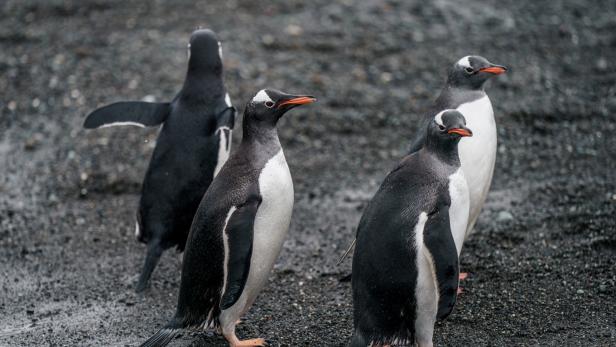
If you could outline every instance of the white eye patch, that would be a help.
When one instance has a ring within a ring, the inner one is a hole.
[[[471,56],[466,56],[462,58],[457,62],[457,65],[459,65],[463,67],[472,67],[469,58]]]
[[[440,112],[434,117],[434,121],[440,126],[443,126],[444,128],[444,124],[442,120],[442,116],[445,112],[452,111],[457,111],[452,109],[451,109],[447,109]]]
[[[218,51],[220,59],[223,60],[222,46],[221,42],[218,42]]]
[[[253,103],[264,103],[268,101],[273,102],[273,101],[266,92],[265,89],[263,89],[259,91],[252,100]]]

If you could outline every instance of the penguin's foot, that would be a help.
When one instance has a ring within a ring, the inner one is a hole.
[[[229,341],[230,346],[233,347],[260,347],[265,346],[267,345],[265,341],[265,339],[261,338],[250,339],[246,340],[240,340],[235,337],[235,341]]]
[[[469,274],[466,272],[460,272],[459,275],[459,279],[460,281],[465,280],[468,276]]]

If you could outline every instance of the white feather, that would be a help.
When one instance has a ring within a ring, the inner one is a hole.
[[[420,345],[431,344],[438,307],[439,294],[437,289],[435,268],[432,256],[427,247],[424,245],[423,238],[425,224],[428,218],[426,212],[422,212],[419,216],[418,221],[414,229],[415,240],[414,246],[416,253],[416,261],[415,265],[417,269],[417,281],[414,294],[416,302],[415,337],[417,341]]]
[[[273,100],[272,100],[264,89],[262,89],[253,97],[252,102],[257,103],[263,103],[269,101],[273,102]]]
[[[459,65],[463,67],[472,67],[469,59],[470,57],[471,56],[466,56],[462,58],[457,62],[457,65]]]
[[[451,109],[445,109],[437,114],[434,118],[435,121],[438,125],[443,126],[444,126],[444,124],[442,120],[442,115],[446,112],[451,111]]]
[[[116,126],[123,126],[127,125],[141,127],[141,128],[145,128],[145,125],[140,123],[128,121],[124,122],[117,122],[105,124],[100,126],[99,128],[104,128]]]
[[[483,205],[490,187],[494,169],[497,146],[497,133],[493,110],[491,103],[487,95],[474,101],[460,105],[457,110],[463,114],[466,120],[466,124],[473,132],[473,137],[463,137],[459,144],[458,149],[461,165],[468,186],[470,202],[470,208],[469,221],[467,229],[467,235],[470,234]]]
[[[226,288],[227,283],[228,271],[229,251],[228,236],[226,230],[229,220],[233,214],[236,210],[236,206],[232,206],[228,212],[222,230],[222,236],[224,248],[223,276],[223,282],[222,291]]]
[[[225,102],[228,107],[232,107],[232,105],[230,97],[228,93],[226,93],[225,98]]]
[[[467,229],[469,214],[469,207],[470,203],[469,198],[469,192],[466,180],[461,168],[449,176],[449,193],[451,202],[449,210],[450,229],[455,243],[458,256],[460,255]]]
[[[217,129],[216,133],[219,137],[219,142],[218,151],[217,162],[214,173],[214,178],[218,174],[228,159],[229,157],[231,144],[232,130],[228,127],[224,126]],[[229,138],[227,138],[227,134],[224,130],[228,131]]]

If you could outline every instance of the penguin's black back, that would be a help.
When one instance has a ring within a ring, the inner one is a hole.
[[[414,328],[416,312],[414,292],[417,281],[416,255],[414,229],[422,212],[430,213],[440,204],[448,202],[442,200],[447,197],[448,176],[456,170],[455,166],[445,164],[425,149],[404,158],[397,168],[388,175],[378,191],[365,210],[358,228],[356,247],[354,252],[352,276],[355,332],[354,341],[389,343],[394,339],[413,342],[414,336]]]
[[[217,160],[219,141],[215,134],[217,127],[217,116],[228,107],[225,101],[225,88],[221,86],[205,99],[187,99],[181,92],[171,105],[172,109],[161,130],[143,182],[139,211],[142,234],[140,239],[146,243],[151,237],[159,237],[162,248],[168,248],[176,245],[178,249],[183,250],[194,214],[203,195],[212,181]]]

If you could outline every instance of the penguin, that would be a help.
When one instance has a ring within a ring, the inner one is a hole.
[[[235,333],[236,321],[248,310],[267,281],[269,274],[280,251],[289,226],[294,201],[293,182],[278,136],[276,125],[279,119],[288,111],[298,106],[315,102],[314,97],[293,95],[270,89],[259,90],[244,110],[243,137],[238,149],[225,164],[205,194],[195,215],[184,254],[180,288],[176,312],[169,322],[141,346],[164,346],[183,329],[198,329],[217,328],[232,347],[249,346],[263,346],[266,342],[261,338],[240,341]]]
[[[446,109],[455,109],[463,114],[469,127],[474,130],[474,137],[462,140],[459,145],[459,154],[461,165],[469,186],[471,206],[469,222],[467,228],[467,238],[472,232],[473,228],[486,199],[492,180],[495,163],[497,147],[497,133],[492,104],[484,89],[485,83],[494,76],[507,72],[507,67],[490,63],[486,58],[479,56],[465,56],[457,61],[450,70],[445,86],[427,114],[424,122],[429,122],[434,114]],[[426,126],[421,126],[410,149],[410,153],[414,153],[424,146],[426,135]]]
[[[457,295],[459,267],[458,259],[464,239],[469,213],[469,191],[458,155],[458,143],[462,137],[469,137],[474,135],[466,125],[464,116],[457,110],[443,110],[434,116],[427,126],[425,142],[421,149],[403,158],[394,170],[389,173],[362,215],[358,228],[352,266],[352,283],[354,314],[354,329],[350,347],[382,346],[395,343],[410,344],[417,343],[419,347],[431,346],[435,321],[448,317],[454,307]]]
[[[236,112],[226,91],[223,78],[222,48],[216,34],[209,29],[200,29],[193,32],[190,39],[188,67],[183,87],[171,102],[119,102],[97,109],[88,115],[84,123],[86,130],[121,125],[132,125],[140,127],[162,126],[142,186],[135,231],[137,240],[147,245],[147,254],[136,288],[137,293],[147,288],[148,281],[164,250],[176,246],[180,253],[184,248],[193,217],[204,194],[213,179],[217,175],[229,156]]]

